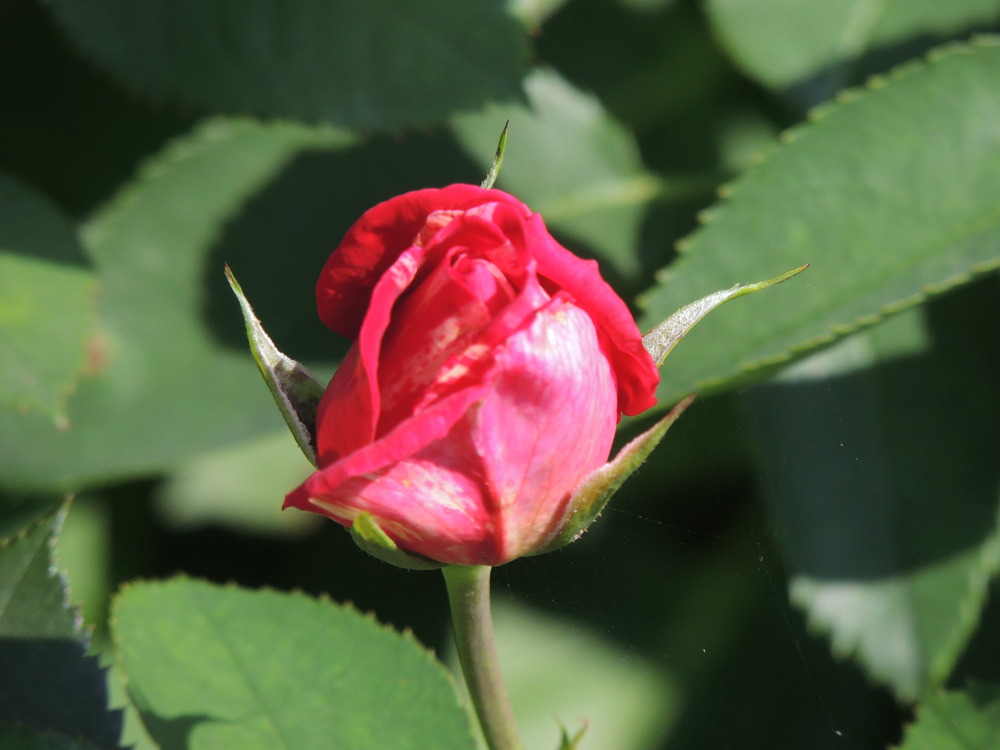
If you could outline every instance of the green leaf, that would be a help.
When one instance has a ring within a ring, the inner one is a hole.
[[[47,731],[42,732],[23,726],[7,726],[0,723],[0,746],[7,750],[99,750],[98,746],[77,738],[72,738],[66,735]]]
[[[0,543],[6,543],[23,532],[37,521],[54,513],[64,504],[66,498],[58,496],[22,495],[9,493],[0,493]]]
[[[84,7],[70,0],[52,0],[50,6],[71,37],[83,50],[133,88],[154,98],[187,102],[211,112],[266,115],[332,123],[341,126],[383,129],[442,121],[450,112],[475,107],[488,99],[516,97],[527,50],[525,31],[498,0],[456,4],[445,0],[344,0],[333,4],[324,0],[288,0],[280,3],[246,0],[237,4],[219,0],[97,0]]]
[[[745,71],[769,87],[780,89],[810,83],[828,94],[844,85],[851,68],[864,53],[926,39],[942,39],[957,34],[967,35],[972,28],[993,26],[1000,16],[1000,3],[996,0],[922,0],[903,2],[849,3],[842,0],[811,0],[807,3],[784,0],[708,0],[706,6],[714,31],[730,54]]]
[[[94,334],[96,285],[93,273],[87,268],[80,245],[66,219],[40,197],[0,174],[0,352],[0,409],[32,410],[51,419],[63,419],[68,397],[83,373],[87,362],[87,343]]]
[[[273,428],[279,420],[261,387],[249,354],[221,351],[202,317],[203,266],[223,227],[249,199],[306,149],[338,149],[354,141],[339,131],[281,123],[263,124],[247,120],[214,120],[175,143],[144,168],[138,178],[83,227],[83,236],[103,286],[98,305],[103,331],[100,374],[84,380],[69,407],[66,430],[31,415],[0,414],[0,480],[15,487],[69,489],[114,477],[153,473],[202,450],[240,441]],[[222,285],[222,263],[209,276]]]
[[[138,583],[124,588],[115,605],[114,632],[130,693],[154,738],[164,747],[213,750],[220,748],[307,750],[393,748],[470,750],[473,746],[469,722],[445,670],[409,636],[401,636],[349,608],[297,594],[239,589],[179,578],[168,581]]]
[[[624,276],[635,276],[639,270],[636,248],[642,219],[648,202],[659,194],[661,186],[657,179],[643,168],[634,137],[608,114],[595,96],[578,91],[551,69],[537,69],[524,81],[530,104],[526,107],[515,103],[493,103],[477,113],[457,116],[453,121],[454,132],[469,155],[487,169],[494,151],[497,129],[510,119],[510,131],[506,159],[496,186],[517,196],[543,217],[549,226],[587,245]]]
[[[806,277],[714,312],[673,354],[658,394],[664,406],[695,389],[701,393],[734,385],[748,374],[833,340],[889,314],[1000,266],[1000,219],[995,196],[1000,194],[1000,103],[994,86],[1000,75],[1000,45],[984,39],[972,45],[955,46],[863,90],[851,92],[816,116],[817,121],[786,134],[785,145],[726,190],[727,199],[705,214],[706,225],[689,237],[677,262],[659,276],[659,284],[644,296],[641,329],[650,327],[693,299],[742,279],[765,278],[808,261],[813,266]]]
[[[996,392],[996,374],[1000,361],[1000,338],[983,335],[982,322],[1000,318],[1000,282],[991,277],[930,304],[926,323],[919,309],[910,310],[790,368],[777,383],[753,390],[748,397],[765,494],[792,572],[791,598],[805,610],[812,627],[829,634],[835,654],[853,656],[873,678],[891,687],[902,699],[914,700],[944,683],[978,622],[990,579],[1000,568],[1000,530],[998,524],[1000,473],[1000,404]],[[901,342],[913,342],[922,332],[930,347],[926,353],[906,354]]]
[[[301,536],[324,521],[320,516],[295,510],[281,511],[282,500],[289,490],[302,482],[314,470],[285,430],[279,429],[234,445],[203,452],[177,465],[156,491],[157,508],[170,526],[186,530],[198,527],[220,525],[255,536]]]
[[[647,750],[658,746],[679,719],[683,688],[671,670],[662,668],[646,654],[625,647],[585,623],[566,617],[559,617],[512,603],[498,596],[493,607],[498,656],[525,749],[556,750],[565,734],[579,743],[579,750]],[[448,661],[457,666],[458,658],[451,646]]]
[[[88,644],[80,630],[78,614],[67,604],[64,581],[52,565],[51,548],[65,510],[46,515],[19,535],[0,543],[0,674],[0,722],[22,723],[40,730],[49,730],[87,739],[102,748],[116,748],[121,726],[120,714],[107,711],[107,696],[104,675],[96,660],[86,656]]]
[[[916,720],[908,729],[899,750],[992,750],[1000,745],[1000,691],[995,686],[974,685],[965,690],[939,693],[922,704],[918,710]]]
[[[280,412],[302,452],[312,464],[316,465],[316,445],[315,426],[316,410],[325,388],[299,363],[280,352],[264,330],[227,264],[225,271],[227,280],[238,300],[245,322],[248,340],[255,362],[270,391]]]

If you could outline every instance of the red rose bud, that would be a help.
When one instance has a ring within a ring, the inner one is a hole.
[[[540,217],[507,193],[466,185],[410,192],[372,208],[352,227],[324,267],[317,286],[318,313],[326,326],[356,341],[319,402],[315,426],[317,471],[287,497],[285,505],[324,514],[347,526],[366,513],[400,549],[444,563],[497,565],[541,549],[557,537],[575,510],[569,505],[575,489],[607,460],[620,414],[636,415],[654,404],[659,375],[627,307],[600,275],[595,262],[577,258],[551,238]]]

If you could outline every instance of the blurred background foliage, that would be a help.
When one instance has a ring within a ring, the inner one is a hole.
[[[316,321],[312,288],[320,266],[353,220],[372,204],[409,189],[482,180],[504,120],[512,124],[499,185],[537,209],[569,248],[593,258],[648,328],[697,296],[811,263],[803,277],[720,309],[688,336],[664,366],[659,410],[695,390],[702,395],[587,536],[566,550],[496,570],[499,642],[528,747],[556,747],[559,725],[588,720],[591,748],[993,748],[1000,733],[1000,609],[988,596],[1000,559],[997,506],[1000,483],[1000,279],[1000,57],[998,0],[845,3],[840,0],[527,0],[495,1],[249,0],[0,0],[0,672],[0,739],[30,746],[18,721],[114,748],[119,713],[86,720],[40,708],[22,695],[29,671],[51,702],[101,713],[105,677],[82,652],[107,647],[109,598],[123,581],[183,573],[212,581],[329,593],[447,653],[449,636],[443,585],[436,574],[399,571],[362,554],[339,526],[293,511],[279,513],[281,498],[309,472],[256,374],[222,267],[229,263],[278,347],[328,377],[347,348]],[[129,712],[124,742],[155,747]],[[126,705],[117,671],[110,672],[111,707]],[[26,657],[24,638],[62,644]],[[68,595],[48,571],[54,560],[68,574]],[[647,425],[650,415],[623,423],[623,438]]]

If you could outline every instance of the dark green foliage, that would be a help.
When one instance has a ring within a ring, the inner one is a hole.
[[[579,747],[904,748],[993,747],[1000,681],[998,608],[988,603],[999,561],[998,267],[1000,267],[1000,1],[845,4],[838,0],[0,1],[0,746],[14,748],[114,748],[120,716],[107,708],[106,675],[90,656],[56,562],[69,569],[71,600],[95,617],[96,644],[106,645],[105,596],[125,580],[179,571],[245,586],[326,591],[442,650],[447,641],[444,587],[435,572],[401,571],[361,553],[344,530],[331,523],[280,523],[281,499],[307,472],[247,350],[239,309],[222,268],[228,263],[280,351],[319,374],[322,383],[347,350],[314,316],[313,285],[328,252],[366,208],[399,192],[458,181],[479,184],[488,169],[504,122],[512,120],[497,187],[518,194],[570,248],[601,262],[602,273],[653,328],[676,309],[723,288],[813,266],[789,282],[713,312],[677,345],[665,365],[657,412],[622,422],[621,445],[694,390],[701,394],[584,536],[562,551],[513,563],[496,572],[500,644],[527,746],[555,748],[590,720]],[[360,638],[388,639],[422,662],[434,699],[419,718],[441,735],[413,747],[470,747],[470,737],[447,683],[425,655],[372,622],[300,594],[224,589],[183,580],[140,585],[123,594],[118,629],[129,692],[112,671],[112,706],[137,706],[149,730],[168,749],[215,742],[213,731],[240,731],[230,712],[256,708],[211,705],[222,693],[202,684],[194,705],[161,700],[187,691],[180,671],[149,676],[143,648],[167,653],[197,630],[182,623],[232,607],[221,624],[308,635],[256,653],[247,665],[281,654],[325,678],[361,657],[348,646],[333,648],[318,635],[325,616],[350,618]],[[153,748],[133,711],[121,743]],[[260,685],[303,688],[277,664]],[[57,536],[61,492],[82,492]],[[229,737],[210,747],[252,747]]]

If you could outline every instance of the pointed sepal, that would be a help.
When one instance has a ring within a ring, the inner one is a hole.
[[[769,280],[745,285],[737,285],[729,289],[719,291],[706,296],[678,310],[667,319],[652,329],[643,336],[643,344],[658,366],[662,364],[675,346],[687,333],[696,324],[710,312],[727,301],[762,290],[791,278],[808,268],[807,264]]]
[[[227,264],[224,274],[239,302],[246,326],[247,337],[255,361],[283,417],[301,450],[313,465],[317,466],[314,428],[317,406],[325,388],[299,363],[280,352],[264,330]]]
[[[355,519],[350,528],[350,533],[357,546],[370,555],[380,560],[401,568],[413,570],[429,570],[443,568],[445,564],[420,556],[405,552],[379,527],[373,516],[363,511]]]
[[[672,425],[696,398],[692,394],[674,406],[668,414],[651,428],[625,445],[613,460],[592,472],[575,491],[567,506],[567,516],[552,539],[529,554],[534,555],[553,551],[566,545],[578,538],[600,514],[611,498],[629,476],[636,471],[662,439]]]
[[[560,726],[561,736],[561,741],[559,750],[578,750],[579,746],[588,727],[585,722],[584,725],[571,737],[564,727]]]
[[[508,130],[510,122],[508,119],[503,127],[493,161],[486,177],[479,187],[486,189],[492,189],[499,174],[503,161],[506,145]]]

